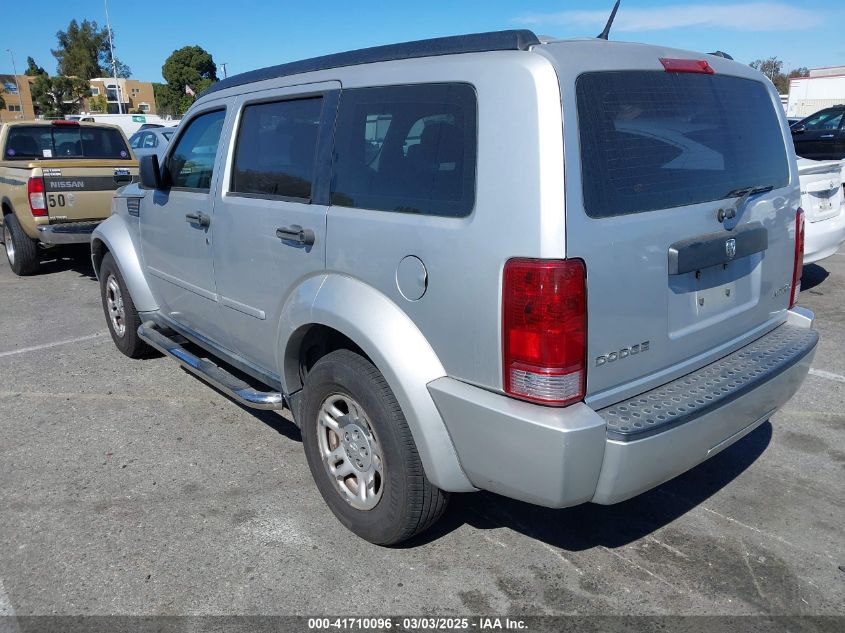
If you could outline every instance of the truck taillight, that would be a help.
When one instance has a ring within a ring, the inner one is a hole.
[[[562,406],[584,399],[586,377],[586,272],[584,263],[581,259],[559,260],[512,259],[505,263],[503,281],[503,366],[504,390],[509,395],[533,402]]]
[[[42,178],[33,178],[29,178],[27,187],[29,203],[32,215],[38,217],[43,217],[48,215],[45,192],[44,182]]]
[[[799,207],[796,214],[795,254],[790,303],[790,308],[797,304],[801,288],[801,280],[803,269],[803,262],[805,243],[805,215],[803,209]]]

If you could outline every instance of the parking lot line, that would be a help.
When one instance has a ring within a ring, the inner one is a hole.
[[[15,612],[12,606],[8,596],[5,591],[5,588],[2,579],[0,579],[0,617],[7,616],[15,616]]]
[[[0,358],[20,354],[37,351],[63,345],[87,341],[97,338],[105,334],[107,331],[102,331],[94,334],[49,343],[12,350],[4,352],[0,352]]]
[[[809,374],[822,378],[838,382],[845,383],[845,376],[813,368],[809,369]]]

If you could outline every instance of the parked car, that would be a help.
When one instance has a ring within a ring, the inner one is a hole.
[[[796,153],[801,157],[814,160],[838,160],[845,159],[845,105],[840,105],[824,109],[792,125],[791,130]]]
[[[802,206],[806,214],[806,228],[804,264],[813,263],[835,254],[845,239],[845,194],[843,194],[843,167],[845,161],[814,161],[806,159],[798,159],[798,165],[802,198]]]
[[[118,350],[133,358],[158,350],[248,407],[291,408],[317,488],[340,522],[365,539],[382,544],[399,543],[429,526],[443,513],[449,493],[483,489],[548,507],[621,502],[692,468],[758,427],[795,393],[809,369],[818,342],[811,312],[798,308],[804,224],[796,164],[775,88],[753,69],[728,59],[666,48],[604,41],[541,41],[526,30],[428,40],[351,52],[254,71],[216,83],[193,104],[163,156],[142,157],[141,182],[118,193],[114,215],[92,237],[92,255],[108,326]]]
[[[130,182],[138,173],[138,165],[129,148],[125,137],[119,128],[109,125],[58,120],[54,121],[17,121],[4,124],[0,130],[0,200],[2,204],[2,229],[0,237],[12,271],[18,275],[28,275],[37,272],[39,267],[39,250],[56,246],[78,243],[87,244],[96,225],[110,214],[113,193],[117,188]]]
[[[141,157],[146,155],[155,154],[161,157],[174,133],[176,128],[154,127],[156,128],[147,128],[137,132],[130,137],[129,143],[137,157]]]

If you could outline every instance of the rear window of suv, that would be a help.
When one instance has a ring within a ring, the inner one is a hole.
[[[101,159],[132,159],[121,132],[116,129],[69,125],[41,126],[14,126],[10,128],[4,154],[5,160],[62,159],[88,158]]]
[[[789,165],[779,119],[768,91],[761,82],[729,76],[641,71],[585,73],[578,78],[576,88],[580,133],[584,203],[588,216],[599,218],[676,207],[728,198],[745,188],[782,187],[789,182]]]

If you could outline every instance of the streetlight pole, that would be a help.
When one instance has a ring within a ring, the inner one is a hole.
[[[227,78],[227,71],[226,69],[227,63],[220,63],[219,66],[221,67],[224,77],[224,79]]]
[[[17,118],[24,118],[24,115],[22,105],[22,98],[16,68],[16,66],[13,53],[11,49],[5,49],[10,55],[12,63],[13,70],[15,83],[17,91],[19,102],[20,113]]]
[[[108,10],[108,0],[104,0],[105,9],[110,50],[113,75],[117,92],[118,108],[119,114],[123,114],[123,110],[120,86],[117,74],[116,62],[113,50],[113,43]]]

